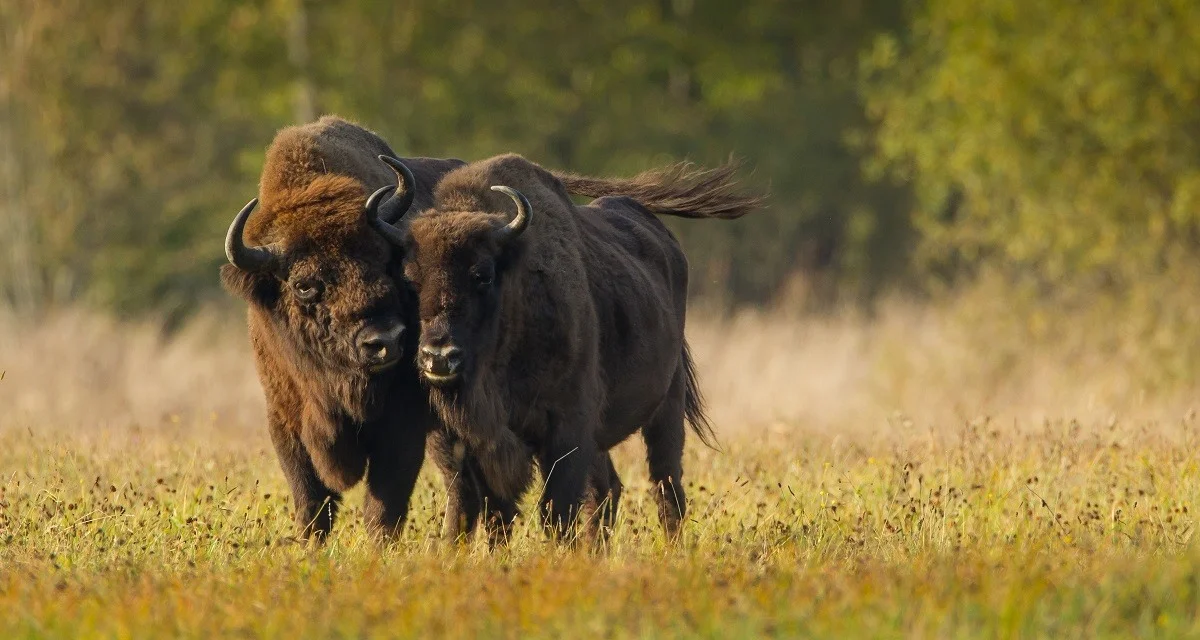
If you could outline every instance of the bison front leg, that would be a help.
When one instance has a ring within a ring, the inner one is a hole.
[[[381,426],[380,432],[372,439],[369,463],[366,478],[366,493],[364,503],[364,519],[368,529],[392,540],[400,534],[406,519],[411,498],[424,458],[426,433],[424,429],[412,424],[389,424]]]
[[[464,542],[470,539],[482,518],[489,546],[505,545],[510,538],[512,525],[518,513],[518,507],[514,500],[502,498],[487,487],[475,461],[469,455],[461,470],[451,479],[447,479],[448,500],[443,535],[447,540]]]
[[[430,435],[428,442],[428,452],[442,475],[447,494],[445,517],[443,527],[443,537],[450,541],[464,541],[469,538],[474,529],[479,516],[482,500],[482,489],[465,464],[465,444],[447,429],[439,429]]]
[[[615,526],[623,485],[615,469],[611,456],[608,452],[598,452],[591,469],[589,485],[583,508],[587,536],[593,543],[606,544]]]
[[[269,415],[269,431],[280,464],[291,491],[295,508],[294,519],[299,527],[301,538],[323,541],[331,530],[340,501],[340,494],[333,491],[323,483],[297,432],[298,428],[291,425],[276,411]]]
[[[587,428],[586,418],[581,417],[578,422],[570,421],[552,425],[549,444],[539,453],[539,462],[544,478],[544,490],[540,501],[543,523],[549,534],[560,540],[569,540],[575,523],[579,517],[588,486],[590,471],[596,459],[597,453],[594,437],[595,429]]]
[[[489,542],[493,546],[508,541],[511,525],[517,514],[516,501],[501,499],[487,487],[477,460],[470,454],[462,441],[447,430],[439,430],[431,435],[429,451],[442,474],[447,492],[446,512],[443,528],[443,537],[449,541],[462,542],[469,540],[474,533],[483,513]]]

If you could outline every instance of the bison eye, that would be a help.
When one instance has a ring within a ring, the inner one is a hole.
[[[472,272],[472,277],[477,287],[481,290],[485,290],[490,287],[491,287],[494,282],[494,270],[490,269],[479,269]]]
[[[318,298],[322,290],[322,286],[319,281],[311,280],[301,280],[294,285],[294,289],[296,294],[299,299],[305,302],[313,302]]]

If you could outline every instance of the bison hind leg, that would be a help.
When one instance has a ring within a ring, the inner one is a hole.
[[[668,539],[674,540],[679,537],[686,512],[686,498],[682,480],[682,461],[685,437],[685,401],[686,379],[685,373],[681,367],[671,385],[666,396],[651,421],[643,428],[642,433],[646,446],[648,467],[659,518]]]

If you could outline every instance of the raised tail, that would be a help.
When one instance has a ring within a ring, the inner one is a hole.
[[[647,171],[630,178],[597,178],[562,172],[553,173],[571,194],[595,198],[610,196],[625,196],[634,199],[652,213],[689,218],[736,219],[764,205],[765,195],[741,191],[735,179],[742,163],[733,160],[721,166],[713,169],[698,168],[689,161]]]
[[[715,433],[704,409],[704,399],[701,391],[695,366],[690,353],[690,349],[685,339],[682,362],[684,368],[685,382],[684,411],[685,418],[692,430],[705,445],[713,449],[719,449]]]

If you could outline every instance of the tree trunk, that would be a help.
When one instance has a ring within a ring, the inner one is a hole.
[[[288,56],[296,77],[293,116],[296,123],[306,123],[315,120],[317,116],[317,110],[315,86],[312,77],[311,61],[309,45],[310,35],[308,0],[295,0],[288,31]]]

